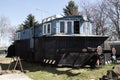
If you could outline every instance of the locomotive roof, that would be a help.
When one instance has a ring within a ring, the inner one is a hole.
[[[83,18],[83,15],[76,15],[74,16],[61,16],[57,17],[53,16],[46,18],[42,20],[42,23],[47,23],[52,21],[53,20],[59,20],[62,19],[60,20],[64,19],[71,20],[71,18],[74,18],[86,20]]]

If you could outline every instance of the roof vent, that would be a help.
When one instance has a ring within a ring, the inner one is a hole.
[[[61,15],[54,15],[47,18],[45,18],[42,20],[42,24],[43,23],[53,20],[57,18],[60,18],[64,16]]]

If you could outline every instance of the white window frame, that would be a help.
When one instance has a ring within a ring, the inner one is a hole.
[[[92,35],[92,25],[88,22],[84,22],[81,27],[81,34],[86,35]]]
[[[43,32],[43,35],[47,35],[51,34],[51,23],[45,23],[47,24],[43,24],[43,29],[42,28]],[[48,25],[50,25],[50,33],[48,33]],[[44,27],[46,26],[46,30],[44,30],[45,28]],[[45,32],[44,33],[44,31],[45,31]]]
[[[71,22],[71,34],[73,34],[74,29],[74,25],[72,20],[67,20],[66,23],[67,29],[68,31],[68,22]],[[67,33],[68,33],[69,32],[67,32]]]
[[[61,33],[60,30],[61,26],[60,23],[63,22],[64,22],[64,34],[65,32],[65,25],[66,27],[65,22],[64,20],[60,20],[59,23],[59,33]]]
[[[51,23],[47,23],[46,32],[48,34],[51,34]],[[48,25],[50,25],[50,32],[48,33]]]
[[[44,32],[44,26],[46,26],[46,24],[43,24],[42,28],[43,27],[42,33],[43,31],[43,35],[47,34]]]
[[[60,22],[64,22],[65,26],[64,24],[64,33],[69,33],[67,32],[68,28],[68,24],[66,23],[71,22],[72,26],[71,24],[72,31],[71,29],[73,35],[74,31],[74,27],[73,24],[74,26],[74,21],[70,20],[60,20],[59,23],[59,33],[61,33],[60,30],[61,26],[60,28]]]

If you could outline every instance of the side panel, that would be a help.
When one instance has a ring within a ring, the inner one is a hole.
[[[87,64],[94,55],[94,54],[89,53],[85,54],[81,51],[84,49],[88,49],[88,47],[93,48],[95,48],[103,43],[107,38],[108,37],[92,37],[76,36],[77,37],[73,36],[42,36],[44,37],[35,38],[35,43],[33,48],[31,50],[30,45],[30,40],[23,40],[17,41],[15,42],[16,54],[17,55],[26,60],[37,61],[46,63],[51,64],[63,65],[68,66],[81,66]]]
[[[88,49],[88,47],[95,48],[103,43],[104,39],[105,41],[107,37],[83,37],[63,36],[55,36],[51,37],[41,37],[36,39],[35,44],[36,42],[35,47],[35,60],[37,61],[41,61],[47,63],[49,63],[52,59],[52,61],[55,60],[56,64],[59,65],[64,65],[71,66],[75,65],[76,66],[80,66],[84,65],[89,62],[89,60],[95,55],[88,52],[87,54],[84,54],[82,51],[82,49]]]
[[[31,36],[30,32],[31,34],[31,29],[26,29],[20,32],[20,38],[21,40],[28,39],[31,37]]]
[[[54,60],[55,59],[56,49],[56,40],[54,38],[48,37],[39,37],[41,38],[37,38],[35,41],[35,61],[42,61],[43,63],[44,59]]]
[[[30,40],[26,39],[28,40],[21,40],[15,41],[15,45],[14,43],[15,47],[15,52],[16,56],[20,56],[22,59],[27,60],[32,60],[33,59],[32,50],[31,48],[30,50]]]

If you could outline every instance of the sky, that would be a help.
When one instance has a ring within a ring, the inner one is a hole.
[[[44,18],[57,14],[62,14],[63,16],[63,9],[67,4],[70,0],[0,0],[0,17],[4,16],[8,18],[11,24],[11,25],[16,26],[23,23],[27,17],[30,13],[34,15],[36,20],[40,23],[42,22],[40,21]],[[80,0],[73,0],[78,6],[80,5],[82,1]],[[92,3],[94,3],[97,1],[95,0],[82,0],[85,1]]]

